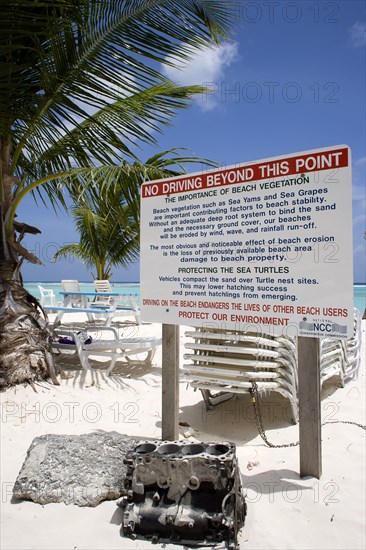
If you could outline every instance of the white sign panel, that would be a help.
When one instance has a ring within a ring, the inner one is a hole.
[[[350,149],[345,145],[299,153],[146,183],[142,185],[141,208],[141,316],[144,321],[201,326],[213,325],[223,329],[250,330],[311,336],[342,338],[351,337],[353,324],[352,217],[351,164]]]

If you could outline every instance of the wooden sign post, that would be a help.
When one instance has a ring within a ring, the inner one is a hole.
[[[299,429],[300,451],[300,477],[312,476],[318,479],[321,477],[322,471],[321,436],[321,414],[320,391],[320,342],[319,338],[313,337],[298,337],[298,357],[299,409]]]
[[[162,327],[162,416],[162,440],[176,440],[179,436],[179,325],[171,325],[163,324]]]

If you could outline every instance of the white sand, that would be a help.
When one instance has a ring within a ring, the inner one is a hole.
[[[105,502],[93,509],[61,504],[40,505],[25,501],[12,503],[12,488],[33,438],[43,434],[82,434],[97,430],[118,431],[140,439],[161,438],[161,348],[150,366],[118,366],[115,374],[108,378],[99,370],[93,374],[82,372],[76,359],[63,360],[64,368],[75,376],[61,380],[60,387],[45,383],[37,385],[37,394],[28,386],[13,388],[1,394],[1,473],[2,489],[1,512],[1,549],[42,549],[46,550],[67,549],[104,550],[142,548],[183,548],[178,545],[156,545],[143,541],[134,541],[120,536],[121,511],[113,501]],[[236,400],[223,403],[207,414],[199,391],[195,392],[182,382],[180,386],[180,420],[188,423],[195,430],[193,439],[205,441],[233,441],[237,446],[237,454],[247,496],[248,516],[239,537],[240,549],[362,549],[366,548],[365,531],[365,431],[351,424],[339,423],[325,425],[322,429],[322,477],[301,479],[299,475],[299,446],[273,449],[264,445],[257,432],[248,396],[238,396]],[[365,321],[363,321],[363,358],[358,380],[340,388],[335,380],[327,382],[322,391],[322,420],[345,420],[365,424]],[[275,393],[262,400],[263,415],[268,439],[275,444],[298,441],[298,426],[291,425],[287,418],[289,408],[286,400]],[[138,327],[128,327],[123,330],[124,335],[161,335],[161,325],[145,324]],[[181,428],[182,439],[187,428]],[[185,327],[181,327],[182,340]]]

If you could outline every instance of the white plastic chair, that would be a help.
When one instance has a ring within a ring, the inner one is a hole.
[[[52,289],[47,289],[40,285],[37,285],[40,291],[41,297],[40,302],[42,306],[49,305],[54,306],[52,305],[56,305],[56,297]]]
[[[94,288],[98,294],[94,297],[93,303],[100,305],[113,305],[116,301],[116,297],[112,296],[103,296],[103,293],[112,293],[113,291],[108,280],[94,280]]]
[[[211,408],[238,393],[251,393],[254,381],[260,394],[275,391],[289,399],[294,423],[298,422],[296,347],[291,339],[274,337],[269,335],[258,336],[252,333],[197,328],[192,331],[187,331],[185,335],[194,339],[193,343],[185,342],[185,348],[190,352],[183,355],[184,359],[189,362],[182,365],[181,372],[182,377],[190,382],[191,387],[201,390],[207,408]],[[220,392],[215,394],[211,391]]]
[[[94,288],[98,294],[94,297],[93,305],[116,306],[116,316],[134,316],[137,324],[140,324],[140,312],[134,295],[125,294],[121,294],[117,296],[103,296],[103,294],[113,293],[113,290],[108,280],[98,280],[94,280]]]
[[[67,298],[67,304],[73,307],[85,307],[85,297],[78,295],[73,295],[72,292],[80,292],[80,283],[76,280],[61,280],[62,291],[70,293]]]
[[[255,381],[260,394],[272,391],[278,392],[290,400],[293,420],[298,421],[298,376],[297,339],[293,337],[263,335],[259,337],[253,334],[237,331],[196,328],[185,333],[193,342],[185,342],[185,348],[190,352],[184,354],[184,359],[189,362],[182,365],[181,376],[188,381],[193,388],[198,388],[201,392],[207,408],[212,408],[216,405],[230,398],[236,393],[248,393],[252,388],[252,382]],[[354,329],[352,337],[348,339],[320,339],[320,381],[322,386],[326,380],[337,376],[342,386],[348,381],[357,379],[360,362],[361,324],[359,311],[354,309]]]
[[[109,281],[107,280],[100,280],[96,279],[95,281],[94,279],[94,286],[95,290],[99,293],[104,293],[102,292],[109,293],[113,292],[113,291]]]

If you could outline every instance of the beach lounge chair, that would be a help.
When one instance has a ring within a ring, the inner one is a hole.
[[[205,403],[208,409],[232,397],[237,393],[250,393],[252,389],[252,382],[256,382],[259,394],[273,391],[278,392],[290,400],[293,421],[298,422],[298,373],[297,338],[288,336],[258,335],[232,330],[219,330],[207,328],[196,328],[185,333],[186,337],[193,338],[193,342],[186,341],[185,347],[190,353],[184,354],[185,363],[181,370],[182,377],[188,381],[192,387],[200,389]],[[337,377],[342,387],[347,381],[357,379],[360,362],[361,326],[360,313],[354,308],[354,329],[352,337],[348,339],[319,339],[320,357],[320,382],[321,386],[330,378]]]
[[[293,422],[298,422],[296,348],[291,339],[274,337],[269,335],[258,336],[253,333],[196,328],[192,331],[188,331],[184,334],[193,339],[193,343],[187,342],[184,347],[191,352],[184,354],[184,359],[189,362],[183,364],[181,371],[182,377],[190,382],[191,387],[200,389],[207,408],[209,409],[239,393],[250,393],[255,381],[259,394],[264,394],[274,391],[289,399]]]
[[[136,296],[128,294],[124,295],[120,294],[117,301],[116,306],[115,317],[124,316],[133,316],[137,324],[141,323],[140,315],[140,311],[137,304],[136,300]]]
[[[113,291],[110,284],[108,280],[94,280],[94,287],[97,294],[92,302],[105,305],[111,305],[115,304],[116,300],[116,296],[111,295]]]
[[[80,283],[76,280],[61,280],[62,291],[70,293],[75,292],[80,292]],[[68,294],[68,304],[64,305],[71,305],[71,307],[85,307],[85,297],[77,294]]]
[[[357,308],[354,308],[354,320],[353,333],[351,337],[347,339],[329,339],[325,338],[321,340],[320,346],[321,352],[321,385],[329,378],[336,376],[339,378],[341,386],[344,386],[348,381],[357,380],[361,358],[361,316]]]
[[[127,316],[131,315],[135,317],[136,324],[140,324],[140,311],[138,307],[135,294],[121,294],[117,292],[114,292],[108,280],[100,280],[96,279],[94,282],[94,287],[97,293],[92,303],[92,305],[116,306],[116,316]]]
[[[117,359],[124,358],[127,363],[133,360],[138,360],[138,355],[145,354],[145,358],[141,361],[145,364],[150,364],[153,358],[157,348],[162,342],[161,338],[145,337],[120,338],[116,329],[112,327],[101,327],[97,329],[89,328],[85,329],[81,332],[74,331],[70,328],[65,330],[60,328],[54,331],[55,336],[52,342],[52,349],[57,352],[73,352],[78,354],[83,370],[92,371],[89,361],[89,356],[98,356],[110,358],[110,362],[105,372],[107,375],[111,375]],[[103,338],[109,330],[110,338]]]
[[[37,285],[40,291],[41,297],[40,302],[42,306],[49,305],[56,305],[56,297],[52,289],[47,289],[40,285]]]

